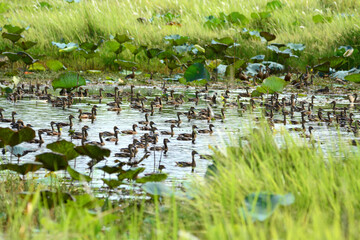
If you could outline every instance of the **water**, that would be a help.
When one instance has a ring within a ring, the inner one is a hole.
[[[185,115],[181,115],[183,123],[174,129],[175,133],[174,137],[159,135],[157,146],[162,146],[164,137],[170,140],[168,146],[169,150],[165,156],[162,152],[152,152],[151,156],[138,165],[147,169],[141,175],[158,171],[159,163],[167,167],[162,171],[168,174],[167,183],[185,180],[192,176],[203,176],[210,162],[209,160],[196,158],[197,165],[193,173],[190,168],[182,168],[175,165],[177,161],[191,161],[191,151],[195,150],[202,154],[211,154],[210,146],[218,145],[222,147],[226,141],[232,143],[238,134],[244,135],[248,130],[253,118],[260,115],[261,107],[257,107],[251,115],[249,112],[241,113],[234,107],[226,109],[226,117],[225,121],[217,120],[212,122],[215,126],[213,134],[198,134],[195,144],[190,141],[180,141],[176,140],[179,133],[191,133],[193,124],[197,125],[199,129],[208,129],[208,124],[206,120],[193,120],[189,122]],[[122,110],[120,114],[106,110],[110,107],[105,104],[114,100],[110,98],[104,98],[100,104],[98,100],[82,99],[81,103],[76,103],[69,108],[64,109],[55,107],[45,101],[34,99],[24,99],[14,103],[10,102],[4,98],[0,98],[0,106],[5,109],[5,118],[9,118],[12,111],[17,111],[16,119],[21,119],[27,124],[31,124],[34,130],[42,128],[50,128],[50,122],[68,122],[68,116],[71,114],[75,116],[73,129],[79,132],[84,125],[90,126],[88,141],[99,141],[98,133],[104,131],[112,132],[115,125],[121,130],[130,130],[133,124],[143,120],[145,114],[135,109],[130,109],[128,101],[124,100],[121,106]],[[142,134],[150,132],[137,129],[137,135],[119,135],[119,140],[117,145],[113,142],[106,142],[104,147],[111,150],[111,156],[97,164],[94,168],[92,186],[99,187],[104,184],[101,180],[104,176],[103,172],[95,168],[105,165],[116,165],[116,160],[127,161],[127,159],[121,159],[114,156],[122,148],[126,148],[135,138],[139,139]],[[165,105],[160,113],[156,107],[154,115],[149,117],[149,121],[154,121],[159,133],[164,130],[169,131],[171,124],[164,121],[170,119],[176,119],[176,112],[186,112],[194,105],[197,111],[207,107],[208,103],[202,99],[205,94],[201,94],[201,100],[197,106],[192,102],[188,102],[175,109],[174,105]],[[306,124],[314,127],[313,138],[323,143],[332,143],[339,137],[346,139],[355,139],[353,135],[342,129],[338,130],[334,127],[330,127],[325,123],[314,123]],[[24,143],[20,146],[38,150],[34,153],[30,153],[21,158],[21,162],[34,161],[37,154],[49,151],[45,146],[50,143],[59,140],[58,136],[49,136],[42,134],[45,142],[40,148],[35,144]],[[314,100],[315,110],[320,107],[327,111],[330,107],[329,102],[336,100],[339,106],[345,106],[350,107],[346,98],[340,95],[321,95]],[[144,87],[135,87],[135,92],[139,91],[148,98],[146,105],[148,109],[151,100],[156,96],[160,96],[161,92],[159,87]],[[78,121],[78,109],[89,112],[94,104],[98,105],[97,117],[93,124],[88,120]],[[76,159],[76,170],[85,174],[90,174],[87,163],[91,160],[87,157],[81,156]],[[182,94],[187,96],[194,97],[195,88],[186,89],[174,85],[167,88],[175,90],[175,95]],[[237,93],[246,92],[242,89],[231,90],[229,102],[235,101]],[[92,86],[92,92],[96,92],[100,87],[105,88],[106,92],[114,92],[111,86]],[[291,125],[275,124],[275,129],[301,127],[301,125]],[[61,138],[70,141],[67,131],[69,127],[63,127]],[[219,100],[224,90],[216,90],[207,93],[210,97],[216,92]],[[212,107],[215,114],[220,114],[221,104]],[[297,101],[310,101],[311,95],[304,97],[298,97]],[[140,159],[144,154],[144,150],[140,148],[136,159]],[[355,115],[354,120],[358,117],[358,109],[350,108]],[[249,104],[249,98],[240,98],[245,104]],[[8,127],[10,123],[0,123],[0,127]],[[300,113],[296,112],[294,117],[300,121]],[[281,115],[275,114],[274,119],[282,119]],[[77,145],[81,144],[81,140],[72,140]],[[291,136],[298,137],[298,132],[292,132]],[[69,165],[74,167],[74,160],[71,160]],[[323,149],[327,149],[329,145],[323,144]],[[286,93],[279,98],[285,97],[290,98]],[[17,161],[16,157],[12,157],[13,162]],[[107,173],[105,178],[110,178]],[[11,158],[8,152],[7,158]],[[39,172],[40,176],[45,172]],[[116,178],[115,173],[111,177]]]

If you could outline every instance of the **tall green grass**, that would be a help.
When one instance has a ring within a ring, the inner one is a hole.
[[[17,0],[12,2],[4,1],[11,6],[10,10],[2,15],[0,19],[3,24],[8,23],[32,27],[25,33],[26,39],[38,41],[38,45],[30,51],[59,58],[64,56],[59,54],[51,42],[65,40],[66,42],[97,41],[101,36],[107,38],[111,35],[127,33],[133,37],[138,44],[143,44],[155,47],[164,45],[163,37],[170,34],[178,34],[190,37],[192,42],[204,44],[217,37],[232,36],[243,46],[241,57],[248,58],[261,53],[270,54],[263,43],[253,40],[241,39],[239,33],[241,26],[231,26],[225,29],[210,29],[204,26],[205,17],[211,15],[218,16],[221,11],[227,14],[237,10],[251,20],[245,27],[249,29],[255,29],[273,32],[277,37],[276,42],[283,43],[293,42],[306,44],[306,50],[300,60],[295,60],[291,64],[296,67],[317,63],[317,58],[333,55],[333,50],[341,45],[358,45],[360,20],[358,11],[360,6],[360,2],[355,0],[318,0],[280,1],[286,5],[281,9],[273,11],[271,18],[260,22],[251,19],[251,12],[266,11],[267,0],[238,1],[232,0],[223,1],[217,0],[186,0],[182,1],[164,0],[147,1],[143,0],[106,0],[102,1],[88,0],[70,4],[64,1],[52,0],[45,1],[52,5],[52,9],[39,8],[40,1]],[[178,21],[182,24],[182,27],[166,26],[164,21],[158,20],[151,24],[140,24],[136,19],[140,17],[150,18],[156,14],[163,14],[169,12],[179,15]],[[104,50],[100,57],[95,60],[95,67],[103,67],[115,57]],[[314,24],[312,17],[318,14],[332,18],[331,22]],[[84,61],[66,57],[69,66],[79,65],[84,67]],[[7,45],[6,41],[1,41],[0,47]],[[124,54],[124,58],[131,57]]]
[[[252,131],[246,139],[240,137],[234,144],[214,149],[214,161],[217,168],[216,172],[203,180],[195,179],[191,184],[192,199],[172,197],[149,200],[122,200],[118,202],[101,202],[91,197],[80,199],[75,203],[62,204],[53,209],[48,210],[39,204],[39,199],[35,197],[31,202],[20,199],[16,193],[25,189],[34,190],[38,189],[29,181],[27,187],[10,175],[6,183],[0,185],[0,207],[2,214],[0,220],[6,237],[13,239],[172,239],[190,239],[195,236],[201,239],[358,239],[360,186],[358,175],[360,164],[356,151],[345,144],[333,143],[341,146],[336,156],[326,153],[312,141],[295,139],[286,134],[280,136],[281,146],[274,140],[274,135],[268,128],[258,131]],[[262,191],[281,194],[292,193],[295,197],[295,201],[291,206],[277,208],[273,215],[263,222],[253,222],[245,219],[238,211],[244,204],[244,197],[251,193]]]

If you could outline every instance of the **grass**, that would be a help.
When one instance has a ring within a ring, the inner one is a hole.
[[[315,0],[283,1],[285,6],[272,12],[272,16],[268,19],[261,21],[251,19],[251,13],[261,11],[267,11],[266,6],[268,1],[262,0],[245,1],[241,2],[230,0],[226,1],[214,0],[186,0],[182,1],[160,0],[149,1],[139,0],[130,1],[108,0],[103,1],[87,0],[70,4],[63,1],[51,0],[45,1],[51,5],[51,9],[39,7],[39,1],[16,0],[11,2],[5,1],[10,7],[8,11],[1,16],[2,22],[25,26],[32,26],[24,34],[27,40],[34,40],[39,43],[29,51],[38,54],[45,54],[50,58],[62,58],[65,64],[71,68],[103,68],[114,60],[115,55],[102,48],[99,57],[95,59],[93,65],[85,65],[84,60],[59,54],[55,47],[51,45],[51,41],[81,42],[86,41],[97,42],[101,36],[108,39],[110,35],[128,33],[135,39],[136,44],[143,44],[153,47],[164,47],[163,37],[172,34],[178,34],[190,37],[190,42],[204,44],[217,37],[229,36],[235,38],[242,46],[240,57],[247,59],[259,54],[267,54],[267,59],[271,59],[270,53],[266,49],[265,44],[255,40],[242,38],[239,33],[241,27],[232,25],[223,29],[210,29],[204,26],[205,17],[211,15],[218,16],[221,11],[227,14],[237,11],[245,16],[251,21],[243,27],[271,32],[277,35],[275,42],[282,43],[294,42],[306,44],[306,49],[300,60],[294,60],[287,63],[298,68],[303,68],[308,64],[316,64],[319,57],[332,56],[335,49],[342,45],[350,45],[359,49],[359,32],[360,20],[358,11],[360,6],[359,1],[353,0],[332,1],[328,0]],[[140,24],[136,19],[140,17],[150,18],[156,14],[165,14],[169,12],[180,16],[174,20],[181,23],[181,27],[167,26],[166,21],[157,19],[153,24]],[[318,14],[332,18],[331,22],[315,24],[312,18]],[[10,44],[3,41],[0,45],[1,49]],[[122,58],[131,59],[131,54],[125,53]],[[153,65],[159,70],[163,68],[153,61]],[[140,55],[138,61],[145,62],[146,58]],[[360,63],[359,59],[355,55],[355,66]]]
[[[314,143],[310,144],[290,137],[286,134],[280,136],[282,144],[280,148],[275,142],[273,132],[264,126],[263,130],[251,132],[246,141],[242,138],[225,147],[214,149],[214,161],[217,167],[217,172],[203,181],[195,180],[191,183],[191,189],[195,197],[191,200],[173,197],[150,200],[122,200],[118,202],[108,202],[94,198],[91,194],[77,196],[77,201],[59,205],[49,211],[41,205],[36,197],[30,202],[20,199],[17,193],[26,189],[35,191],[42,187],[29,180],[25,185],[12,174],[8,175],[0,186],[0,208],[2,213],[0,220],[3,227],[4,237],[14,239],[107,239],[190,239],[195,236],[202,239],[356,239],[359,234],[359,212],[360,184],[357,180],[360,166],[356,153],[341,143],[337,158],[332,154],[326,154]],[[280,194],[292,193],[295,197],[295,201],[291,206],[277,208],[273,215],[263,222],[245,220],[243,215],[239,213],[239,208],[243,206],[244,199],[249,193],[264,191]],[[78,188],[66,187],[76,196]]]

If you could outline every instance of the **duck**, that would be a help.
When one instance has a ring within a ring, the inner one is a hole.
[[[118,135],[119,131],[117,128],[114,133],[114,137],[112,137],[112,136],[105,139],[105,141],[108,141],[117,143],[118,141]]]
[[[146,130],[146,131],[150,130],[150,131],[154,129],[153,125],[157,125],[152,121],[150,121],[150,124],[139,128],[142,130]]]
[[[138,68],[134,67],[132,69],[132,73],[125,76],[125,79],[131,79],[135,78],[135,70]]]
[[[139,121],[138,124],[144,125],[148,125],[149,123],[149,118],[148,120],[149,115],[147,112],[145,115],[145,121]]]
[[[176,166],[181,167],[190,167],[195,168],[196,166],[195,155],[199,154],[198,153],[197,151],[193,150],[191,154],[192,156],[192,161],[190,162],[176,162]]]
[[[89,119],[96,118],[96,110],[97,106],[95,105],[94,105],[91,110],[91,113],[87,112],[83,112],[82,109],[80,109],[78,110],[79,114],[78,118],[81,120],[82,119]]]
[[[54,126],[54,125],[59,126],[56,122],[53,121],[49,124],[51,124],[51,131],[47,131],[47,135],[50,136],[55,136],[59,135],[59,131],[55,131]],[[43,131],[42,128],[41,131]]]
[[[0,122],[14,122],[15,124],[15,118],[16,112],[14,112],[16,111],[12,112],[12,119],[6,119],[3,117],[3,113],[1,112],[6,111],[2,108],[0,108]]]
[[[172,123],[180,125],[178,124],[182,123],[182,119],[181,121],[180,116],[181,115],[183,114],[181,112],[177,112],[177,120],[166,120],[165,123]]]
[[[100,146],[104,146],[105,144],[102,137],[103,135],[102,131],[101,133],[100,131],[99,136],[100,142],[95,141],[89,142],[87,143],[90,144]]]
[[[310,125],[308,129],[309,133],[310,134],[306,134],[304,133],[299,136],[306,138],[312,138],[312,133],[313,127],[311,126]]]
[[[213,127],[216,127],[212,124],[210,124],[209,127],[209,129],[203,129],[196,131],[199,133],[208,133],[212,134],[213,132]]]
[[[123,134],[127,134],[131,135],[132,134],[137,134],[136,127],[138,127],[138,125],[137,124],[133,124],[132,129],[133,130],[124,130],[120,132]]]
[[[164,151],[164,154],[166,154],[168,150],[167,142],[168,143],[170,143],[170,140],[166,138],[163,141],[164,146],[155,146],[150,148],[151,151]]]
[[[115,136],[117,130],[119,130],[117,126],[114,126],[114,132],[112,132],[106,131],[102,132],[102,136],[107,136],[105,137],[111,136]]]
[[[174,135],[174,128],[177,127],[173,124],[171,124],[170,129],[170,131],[161,131],[160,133],[163,135],[171,135],[172,138]]]
[[[128,150],[130,151],[126,152],[115,153],[115,157],[126,158],[132,158],[134,154],[133,153],[133,145],[131,144],[128,145]]]
[[[43,142],[44,144],[44,141],[42,137],[43,132],[40,130],[38,130],[38,135],[39,139],[34,139],[29,142],[32,143],[33,143],[41,145]]]
[[[105,89],[101,88],[99,90],[99,95],[91,95],[90,98],[95,99],[102,99],[103,98],[102,93],[104,90]]]
[[[69,123],[63,122],[59,122],[56,124],[61,124],[62,127],[69,126],[71,130],[73,126],[73,124],[72,119],[76,118],[72,115],[69,115],[68,120],[69,118]]]
[[[182,133],[177,136],[179,137],[192,137],[192,133]],[[195,129],[199,128],[195,125],[192,126],[192,130],[194,133]]]
[[[107,111],[114,111],[118,113],[119,114],[122,109],[119,103],[120,102],[115,102],[115,106],[108,108]]]

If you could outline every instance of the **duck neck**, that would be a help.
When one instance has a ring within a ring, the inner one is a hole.
[[[196,166],[195,156],[193,153],[192,158],[192,163],[191,164],[192,168],[195,168]]]
[[[100,143],[103,144],[104,142],[103,141],[102,134],[100,132],[99,135]]]

